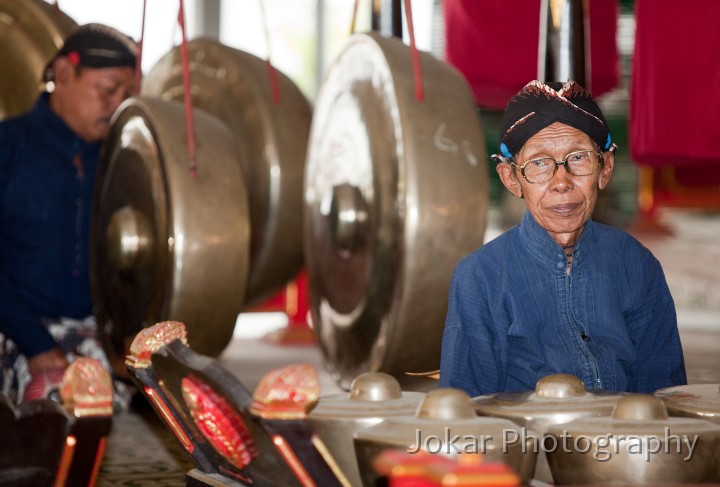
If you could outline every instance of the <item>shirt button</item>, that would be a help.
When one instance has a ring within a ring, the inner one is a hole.
[[[564,264],[566,263],[561,261],[557,263],[557,268],[560,269],[564,268],[566,264]]]

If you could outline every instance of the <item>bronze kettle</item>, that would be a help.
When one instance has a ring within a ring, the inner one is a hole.
[[[523,428],[529,430],[528,434],[541,437],[549,426],[565,423],[579,418],[597,416],[610,416],[618,400],[626,395],[625,393],[587,391],[582,381],[574,375],[564,374],[551,374],[539,380],[534,391],[501,393],[478,396],[472,399],[478,415],[506,418],[513,421]],[[554,483],[544,451],[540,448],[534,478],[547,483]]]
[[[650,395],[633,394],[619,399],[611,418],[596,417],[579,419],[549,428],[545,437],[544,447],[554,479],[557,484],[598,484],[619,483],[641,485],[705,483],[720,481],[720,426],[701,419],[669,417],[663,401]]]
[[[657,390],[653,395],[663,400],[670,415],[674,416],[691,417],[708,420],[720,425],[720,384],[715,384],[696,384],[670,387]]]
[[[461,455],[484,455],[488,461],[505,463],[527,483],[532,477],[537,455],[537,445],[534,438],[526,436],[516,424],[509,420],[498,418],[478,417],[475,413],[471,399],[464,391],[451,388],[442,388],[427,393],[414,415],[392,417],[372,427],[359,431],[355,434],[354,445],[363,485],[374,486],[380,476],[373,470],[373,461],[383,450],[394,450],[412,453],[423,451],[455,458]]]
[[[308,413],[307,420],[332,452],[335,459],[351,483],[358,486],[361,482],[353,442],[353,434],[362,429],[370,427],[390,417],[412,415],[425,395],[425,393],[402,391],[399,382],[391,375],[380,372],[367,372],[356,377],[352,382],[349,393],[344,393],[321,396],[316,404]]]

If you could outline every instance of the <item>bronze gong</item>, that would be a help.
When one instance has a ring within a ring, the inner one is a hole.
[[[399,382],[392,376],[379,372],[367,372],[353,379],[349,393],[334,394],[321,396],[309,412],[307,418],[314,430],[332,452],[337,463],[352,485],[361,485],[361,479],[354,448],[353,437],[356,432],[375,425],[390,417],[413,415],[424,397],[422,392],[402,391]]]
[[[476,415],[469,396],[463,391],[452,388],[440,388],[427,393],[413,415],[391,416],[377,424],[357,431],[353,440],[362,484],[367,487],[385,485],[373,467],[373,462],[383,450],[415,452],[421,449],[433,454],[443,455],[459,461],[459,457],[477,455],[489,462],[499,462],[507,464],[522,480],[524,485],[529,485],[535,466],[538,448],[536,438],[524,434],[520,427],[512,421],[501,418],[480,417]]]
[[[187,42],[193,105],[221,119],[243,143],[241,161],[246,180],[249,199],[251,234],[250,255],[251,265],[246,296],[236,296],[247,304],[252,304],[278,290],[299,271],[302,264],[302,182],[311,114],[307,100],[292,81],[279,71],[275,70],[279,99],[274,98],[273,85],[266,62],[248,53],[231,48],[211,39],[197,39]],[[184,95],[180,47],[176,47],[164,56],[153,68],[144,80],[142,93],[167,100],[182,100]],[[223,211],[222,203],[212,211]]]
[[[667,408],[669,414],[673,416],[692,417],[711,421],[720,425],[720,384],[716,383],[711,384],[692,384],[663,388],[654,392],[653,395],[663,400]]]
[[[74,21],[55,7],[42,0],[0,0],[0,51],[2,55],[2,76],[0,76],[0,120],[24,112],[31,108],[37,97],[44,88],[42,77],[45,66],[62,45],[64,38],[76,25]]]
[[[477,414],[481,416],[499,417],[508,419],[540,436],[550,427],[559,425],[580,418],[602,416],[610,416],[618,400],[625,397],[627,393],[604,391],[587,391],[583,383],[578,377],[568,374],[551,374],[540,379],[533,391],[515,392],[507,392],[477,396],[472,399]],[[544,450],[540,449],[533,478],[550,485],[554,483]]]
[[[720,482],[720,425],[701,419],[680,417],[669,417],[664,402],[660,399],[646,394],[631,394],[619,399],[610,418],[592,417],[579,418],[564,424],[550,427],[544,440],[544,447],[556,485],[657,485],[661,484],[684,485]]]
[[[91,232],[90,258],[92,288],[99,330],[108,354],[125,354],[125,340],[142,328],[164,320],[183,321],[187,327],[189,344],[200,354],[218,355],[230,340],[246,287],[249,264],[249,217],[245,182],[238,159],[237,138],[221,121],[199,110],[193,113],[197,142],[197,173],[193,176],[189,170],[183,104],[147,97],[136,97],[125,101],[114,115],[98,169]]]
[[[372,33],[354,35],[328,70],[314,107],[305,174],[305,259],[308,270],[314,327],[327,367],[341,386],[347,388],[354,377],[364,372],[385,372],[402,380],[405,373],[437,369],[451,274],[457,261],[483,243],[488,201],[487,155],[482,130],[470,89],[458,71],[426,53],[419,53],[424,95],[422,101],[416,98],[409,48],[399,40]]]

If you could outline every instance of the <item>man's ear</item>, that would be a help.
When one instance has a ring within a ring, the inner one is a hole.
[[[514,167],[506,163],[498,163],[496,166],[496,170],[503,184],[511,193],[517,197],[522,197],[522,188],[518,179],[517,179]]]
[[[67,57],[61,56],[54,61],[53,66],[53,79],[55,84],[64,84],[68,82],[70,76],[73,74],[75,67],[70,61]]]
[[[600,170],[600,173],[598,181],[598,188],[601,190],[605,189],[609,183],[614,167],[614,153],[609,151],[603,153],[603,158],[604,160],[603,165]]]

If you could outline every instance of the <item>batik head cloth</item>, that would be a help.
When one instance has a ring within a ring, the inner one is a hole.
[[[555,82],[545,83],[535,80],[529,83],[519,92],[509,100],[499,126],[500,152],[505,158],[512,158],[519,152],[527,141],[541,130],[555,122],[559,122],[573,127],[587,134],[603,151],[611,149],[613,142],[607,123],[599,107],[587,90],[577,83],[571,80],[564,83]]]
[[[90,23],[75,28],[66,38],[63,45],[52,60],[48,63],[44,72],[44,81],[52,81],[54,76],[52,67],[55,59],[64,56],[68,58],[74,65],[97,69],[102,68],[129,67],[135,68],[138,46],[133,39],[113,28],[99,23]]]

